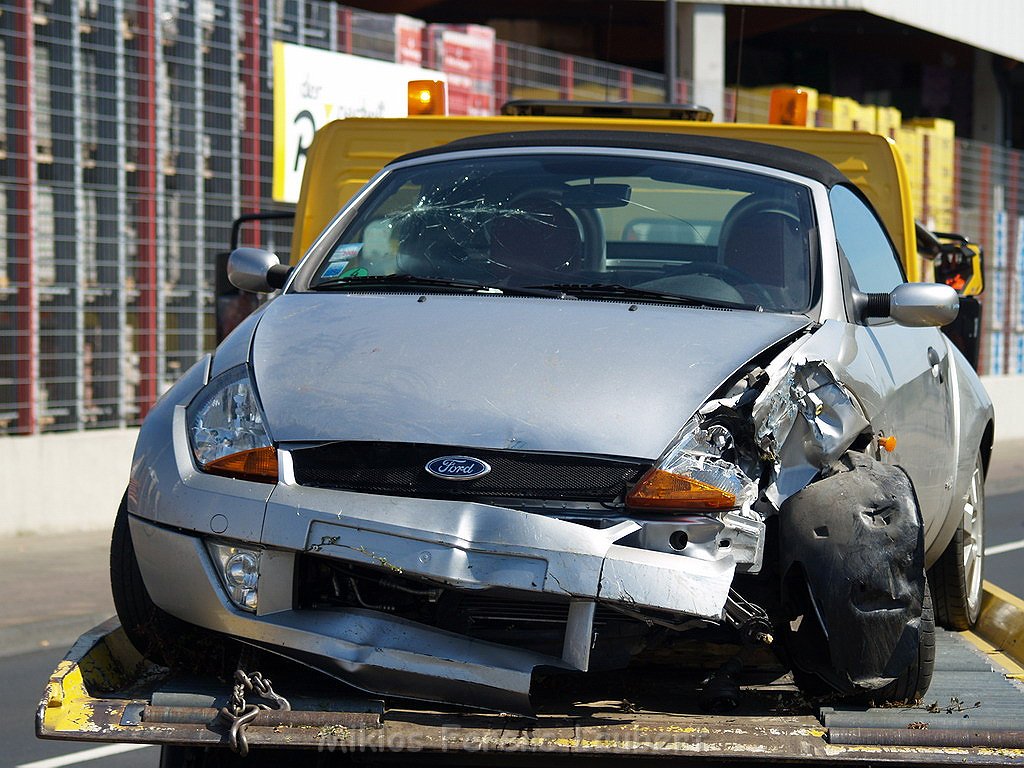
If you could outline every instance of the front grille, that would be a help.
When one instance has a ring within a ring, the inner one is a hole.
[[[295,478],[300,485],[378,494],[445,499],[472,499],[493,498],[615,502],[643,475],[650,466],[634,462],[576,456],[403,443],[337,442],[293,451],[292,456]],[[447,455],[468,455],[490,464],[490,473],[472,480],[446,480],[429,474],[424,467],[430,460]]]

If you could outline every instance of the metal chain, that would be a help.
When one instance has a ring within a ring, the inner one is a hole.
[[[288,700],[276,693],[269,678],[264,678],[260,672],[247,673],[239,666],[234,675],[234,683],[229,703],[220,710],[219,717],[229,724],[229,747],[243,758],[248,754],[249,748],[245,732],[246,728],[257,716],[261,710],[275,709],[288,712],[291,708]],[[251,693],[274,704],[271,705],[260,703],[246,703],[246,693]]]

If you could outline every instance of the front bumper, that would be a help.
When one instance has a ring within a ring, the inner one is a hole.
[[[515,509],[462,501],[405,498],[304,487],[291,478],[290,453],[281,450],[283,480],[274,486],[203,474],[195,469],[185,435],[185,405],[208,377],[208,364],[195,366],[151,412],[140,431],[128,494],[131,531],[143,579],[155,604],[182,620],[278,651],[374,693],[507,711],[528,711],[531,676],[538,667],[585,670],[589,667],[596,607],[601,603],[641,612],[646,609],[715,622],[722,620],[737,562],[758,562],[763,530],[738,519],[728,526],[702,518],[690,522],[692,535],[685,554],[666,551],[666,528],[624,520],[605,530]],[[301,610],[296,607],[296,559],[304,553],[395,572],[453,590],[505,589],[557,597],[569,605],[561,655],[541,654],[461,635],[384,612],[362,608]],[[239,610],[229,599],[203,541],[208,538],[260,549],[257,613]],[[720,547],[729,538],[732,550]]]
[[[528,712],[531,677],[536,668],[588,669],[596,605],[607,604],[633,610],[653,609],[711,621],[721,620],[736,566],[731,555],[710,560],[637,548],[615,543],[636,533],[641,525],[629,520],[603,530],[536,514],[482,504],[375,496],[278,484],[270,498],[263,528],[257,614],[241,611],[229,601],[202,538],[132,516],[131,531],[144,581],[155,604],[185,621],[277,650],[374,693],[433,701],[453,702],[502,711]],[[372,609],[299,610],[294,607],[295,557],[302,552],[381,569],[458,590],[506,589],[561,596],[570,605],[561,658],[478,640]]]

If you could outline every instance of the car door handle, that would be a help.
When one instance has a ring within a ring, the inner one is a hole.
[[[942,381],[940,363],[941,365],[941,359],[937,351],[932,346],[927,349],[929,364],[930,364],[932,376],[941,383]]]

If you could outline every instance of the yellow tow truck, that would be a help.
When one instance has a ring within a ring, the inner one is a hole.
[[[927,700],[900,707],[873,708],[866,705],[806,700],[770,654],[751,660],[741,680],[743,694],[730,712],[704,712],[691,691],[731,653],[695,644],[685,670],[674,666],[670,682],[657,658],[602,679],[598,690],[585,682],[546,692],[535,718],[385,701],[343,687],[291,661],[258,652],[243,652],[242,667],[263,672],[230,676],[173,673],[140,656],[114,618],[82,636],[51,674],[36,713],[37,734],[42,738],[105,742],[157,743],[163,747],[161,766],[354,762],[547,765],[558,762],[672,761],[676,764],[807,764],[834,761],[849,765],[1024,765],[1024,601],[986,583],[980,619],[972,632],[937,631],[936,673]],[[925,272],[958,288],[964,304],[974,303],[983,286],[980,250],[958,234],[933,234],[915,224],[906,171],[897,147],[882,135],[787,126],[719,124],[697,107],[532,103],[510,103],[502,116],[482,118],[426,116],[397,119],[345,119],[321,128],[309,153],[292,235],[291,260],[297,261],[339,209],[381,167],[396,156],[473,135],[542,129],[645,130],[724,136],[800,149],[830,160],[864,191],[881,215],[900,254],[909,280],[920,280]],[[968,310],[966,326],[950,329],[967,355],[977,338],[976,313]],[[225,291],[220,306],[238,298]]]

